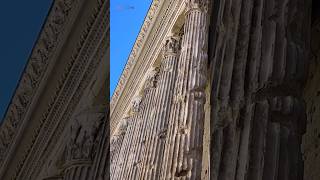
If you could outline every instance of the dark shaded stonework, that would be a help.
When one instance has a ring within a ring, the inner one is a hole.
[[[86,180],[90,179],[103,180],[109,179],[108,173],[109,125],[109,38],[109,0],[54,0],[42,29],[34,46],[29,59],[0,128],[0,180]]]
[[[319,170],[320,166],[320,106],[320,53],[320,1],[314,1],[312,7],[311,44],[311,51],[309,65],[309,71],[305,86],[303,95],[306,103],[306,112],[307,118],[306,133],[304,134],[302,148],[303,146],[304,168],[304,179],[309,180],[316,180],[320,179],[320,174]]]
[[[211,144],[210,179],[237,179],[260,180],[287,179],[294,180],[303,179],[303,160],[301,150],[301,142],[305,129],[306,118],[305,113],[305,103],[302,95],[305,83],[309,58],[309,45],[311,21],[311,1],[277,0],[260,0],[226,1],[222,0],[214,2],[211,29],[211,47],[210,54],[212,85],[211,101],[212,105],[211,114]]]

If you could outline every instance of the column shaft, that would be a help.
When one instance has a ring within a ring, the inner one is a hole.
[[[211,96],[212,112],[211,163],[210,175],[212,179],[262,180],[277,179],[301,179],[303,166],[300,145],[305,120],[303,116],[303,102],[301,97],[306,64],[309,25],[310,1],[303,3],[291,0],[259,0],[255,1],[249,0],[241,1],[219,1],[215,4],[217,11],[212,18],[217,20],[213,26],[217,28],[211,31],[217,39],[211,51],[214,52],[212,56],[212,85]],[[236,46],[233,45],[236,36]],[[238,26],[237,31],[233,26]]]
[[[204,117],[205,91],[207,76],[207,45],[208,37],[207,35],[208,17],[206,9],[208,5],[207,1],[201,1],[189,0],[187,3],[187,7],[186,18],[184,28],[184,33],[180,58],[179,57],[178,74],[176,84],[174,102],[173,108],[170,117],[170,122],[166,144],[164,160],[161,175],[161,179],[173,179],[177,178],[188,179],[200,179],[202,166],[203,133]]]
[[[134,131],[134,129],[138,120],[139,116],[140,115],[136,114],[134,115],[128,119],[128,124],[127,131],[124,137],[124,138],[119,155],[117,160],[113,162],[114,166],[115,166],[112,173],[111,171],[111,179],[114,180],[121,180],[121,176],[124,171],[125,171],[126,163],[127,163],[126,159],[130,150],[130,148],[132,145],[132,138]]]
[[[155,94],[156,92],[158,72],[157,70],[152,70],[148,75],[145,83],[144,90],[144,97],[142,103],[141,118],[136,126],[133,137],[133,143],[132,147],[128,156],[128,163],[126,167],[126,175],[122,179],[133,179],[131,180],[139,179],[138,176],[139,172],[141,171],[143,166],[142,159],[145,154],[145,150],[146,136],[150,130],[149,128],[151,120],[154,118],[154,103],[156,102],[156,98]]]
[[[178,61],[178,55],[179,41],[174,37],[169,37],[166,41],[164,50],[164,54],[163,59],[161,63],[160,75],[156,95],[155,110],[154,114],[155,114],[154,118],[150,119],[151,121],[149,128],[152,128],[147,135],[146,149],[145,152],[146,155],[143,161],[143,169],[139,175],[139,179],[151,180],[155,180],[160,179],[160,173],[164,152],[165,141],[169,119],[170,112],[172,103],[173,91],[175,83],[177,71]]]
[[[127,122],[129,117],[124,119],[119,123],[119,126],[114,134],[111,139],[110,150],[110,173],[112,176],[115,172],[116,168],[116,164],[119,160],[119,154],[120,154],[123,143],[127,129],[128,122]]]

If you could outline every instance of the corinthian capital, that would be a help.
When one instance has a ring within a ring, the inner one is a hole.
[[[156,85],[158,78],[159,72],[159,68],[155,68],[150,71],[149,72],[147,75],[147,77],[144,85],[144,89],[155,88],[156,86]]]
[[[187,0],[185,1],[186,5],[186,13],[188,13],[193,10],[207,11],[209,4],[209,0]]]
[[[142,102],[142,97],[141,96],[137,96],[132,100],[131,104],[132,102],[132,111],[135,112],[139,112],[140,108],[141,100]]]
[[[171,54],[175,54],[179,51],[180,47],[180,43],[179,38],[178,36],[170,36],[166,38],[163,50],[164,54],[164,55]]]

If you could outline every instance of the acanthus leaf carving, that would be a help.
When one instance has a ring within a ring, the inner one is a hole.
[[[169,36],[165,41],[164,47],[163,49],[165,56],[168,53],[178,53],[178,52],[180,48],[180,42],[178,37],[174,36]]]
[[[117,133],[115,134],[120,135],[121,135],[125,133],[128,126],[128,118],[124,118],[120,123],[118,129],[117,128]]]
[[[198,10],[207,12],[208,10],[209,1],[207,0],[187,0],[185,1],[186,5],[186,9],[187,7],[186,11],[187,13],[192,10]]]
[[[155,68],[151,70],[148,74],[145,81],[144,85],[144,89],[156,88],[159,75],[159,68]]]
[[[141,103],[142,101],[142,96],[136,96],[132,101],[132,111],[135,112],[139,112]]]

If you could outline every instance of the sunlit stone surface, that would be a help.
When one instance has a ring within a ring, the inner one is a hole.
[[[154,0],[115,92],[111,101],[111,119],[110,124],[111,136],[115,136],[111,145],[112,153],[121,153],[112,162],[118,170],[111,172],[111,179],[119,180],[126,179],[165,180],[169,179],[262,180],[284,180],[319,179],[319,135],[318,94],[320,81],[318,72],[319,34],[318,27],[319,21],[318,4],[309,0],[305,1],[283,0],[241,0],[237,1],[223,0],[216,1],[208,0]],[[155,80],[151,90],[146,91],[145,84],[150,84],[150,70],[159,68],[159,75]],[[128,118],[131,122],[126,131],[124,141],[118,134],[118,130]],[[314,42],[311,49],[310,38]],[[140,99],[137,104],[136,97]]]

